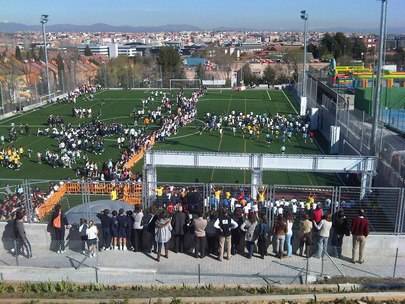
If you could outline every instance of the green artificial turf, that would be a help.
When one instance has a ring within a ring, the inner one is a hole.
[[[73,169],[53,168],[46,164],[38,164],[36,157],[37,152],[43,152],[47,149],[53,150],[57,149],[56,141],[48,137],[36,136],[37,129],[46,127],[47,119],[50,114],[62,115],[65,121],[76,125],[89,120],[75,118],[71,115],[73,106],[93,109],[93,116],[101,113],[101,119],[105,121],[133,124],[133,119],[129,116],[133,111],[142,108],[141,100],[151,94],[146,90],[124,91],[105,91],[98,93],[93,101],[87,101],[80,99],[76,105],[68,104],[51,105],[7,119],[0,121],[0,135],[7,136],[11,123],[18,125],[30,124],[30,135],[19,135],[14,146],[23,146],[25,150],[29,148],[33,150],[32,158],[23,157],[23,166],[16,171],[0,167],[0,186],[6,184],[8,179],[35,179],[58,180],[76,177]],[[204,114],[208,112],[222,114],[231,111],[261,113],[267,112],[273,115],[277,113],[288,114],[297,113],[284,91],[254,90],[250,91],[238,92],[228,90],[209,91],[200,101],[198,107],[198,119],[191,124],[179,130],[178,134],[169,138],[166,142],[156,144],[153,149],[162,150],[263,153],[280,153],[281,143],[276,141],[270,145],[265,142],[263,133],[259,139],[243,139],[239,133],[234,137],[230,130],[225,130],[222,140],[217,132],[198,134]],[[173,182],[201,182],[250,183],[250,172],[226,170],[199,170],[179,168],[158,168],[158,181]],[[331,174],[321,174],[286,172],[263,172],[263,183],[276,184],[335,185],[339,183],[335,175]],[[285,144],[287,154],[321,154],[316,144],[308,141],[305,145],[301,137],[295,137]],[[88,154],[89,158],[96,161],[101,168],[102,163],[110,158],[116,160],[120,155],[115,138],[106,138],[104,147],[106,151],[101,155]],[[155,109],[158,105],[157,101],[148,103],[148,109]],[[142,161],[135,166],[134,170],[138,171],[142,170]]]

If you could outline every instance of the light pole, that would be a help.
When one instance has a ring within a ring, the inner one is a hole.
[[[48,21],[48,19],[49,15],[44,15],[46,14],[42,15],[41,14],[41,18],[40,22],[42,25],[42,30],[44,46],[45,59],[46,67],[47,88],[48,98],[48,103],[50,100],[50,87],[49,74],[48,61],[47,46],[45,29],[45,25]]]
[[[380,28],[379,45],[378,62],[376,74],[376,83],[374,88],[373,101],[373,119],[371,143],[371,154],[376,156],[378,155],[377,142],[377,135],[379,120],[380,101],[381,97],[382,81],[382,76],[384,60],[385,54],[384,55],[385,46],[386,24],[387,8],[388,4],[388,0],[381,0],[381,11]]]
[[[304,48],[303,69],[303,74],[302,87],[300,103],[300,115],[305,115],[306,113],[307,101],[306,89],[307,69],[307,22],[309,16],[305,9],[300,12],[300,18],[305,21],[304,22]]]
[[[308,12],[307,14],[305,10],[302,10],[300,16],[303,21],[304,19],[304,49],[303,68],[303,78],[302,97],[306,97],[306,75],[307,55],[307,28]]]

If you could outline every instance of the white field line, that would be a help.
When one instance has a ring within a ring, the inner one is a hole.
[[[298,114],[298,112],[294,106],[291,101],[285,93],[283,89],[282,91],[285,97],[290,104],[296,114]]]
[[[270,102],[272,100],[268,90],[266,92],[269,99]]]

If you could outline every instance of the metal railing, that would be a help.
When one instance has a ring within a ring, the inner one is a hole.
[[[370,222],[370,231],[377,233],[405,234],[405,188],[389,188],[377,187],[367,188],[363,197],[360,187],[337,186],[293,185],[265,185],[256,186],[257,197],[252,197],[252,188],[250,184],[192,183],[159,182],[155,184],[128,182],[65,181],[45,180],[10,180],[1,179],[0,184],[0,219],[4,221],[13,218],[17,210],[24,210],[27,222],[47,222],[47,216],[41,216],[39,211],[52,196],[61,191],[65,191],[54,204],[60,204],[62,209],[66,211],[78,205],[84,205],[90,208],[93,202],[103,200],[111,201],[115,199],[125,204],[127,191],[137,191],[137,203],[127,200],[129,208],[135,204],[141,204],[145,209],[157,204],[166,207],[170,203],[174,205],[178,203],[189,205],[193,212],[199,210],[207,212],[220,207],[229,207],[233,211],[237,205],[257,202],[258,208],[267,212],[270,220],[271,210],[276,204],[283,202],[283,207],[298,210],[307,204],[309,196],[317,204],[321,204],[324,211],[333,213],[339,208],[344,210],[350,219],[354,217],[359,209],[363,209]],[[71,189],[75,184],[80,185],[75,191]],[[52,210],[52,206],[47,210],[47,214]],[[156,188],[150,189],[145,189],[152,186]],[[149,196],[144,194],[153,193]]]

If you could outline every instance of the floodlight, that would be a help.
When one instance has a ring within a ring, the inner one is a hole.
[[[50,16],[46,14],[42,14],[44,15],[41,15],[41,21],[39,21],[43,24],[47,23],[48,21],[48,17]]]

